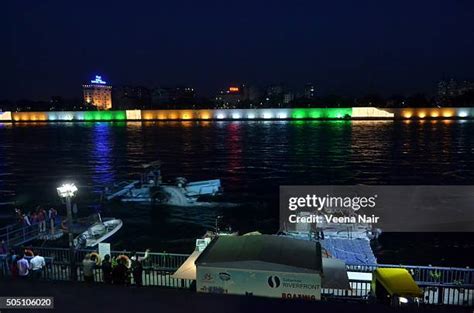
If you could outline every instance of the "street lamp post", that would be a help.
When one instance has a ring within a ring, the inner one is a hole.
[[[60,198],[65,199],[67,213],[68,227],[69,250],[70,272],[70,279],[74,281],[76,280],[77,273],[75,267],[75,249],[73,240],[72,225],[72,211],[71,200],[74,196],[78,189],[74,184],[64,184],[56,189]]]

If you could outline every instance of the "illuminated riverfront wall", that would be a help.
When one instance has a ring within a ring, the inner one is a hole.
[[[361,118],[359,119],[368,118],[394,118],[394,114],[393,112],[389,112],[383,109],[379,109],[374,107],[355,107],[353,108],[352,109],[352,118]]]
[[[431,119],[454,118],[460,119],[465,118],[474,118],[474,108],[460,107],[454,107],[450,108],[412,108],[390,109],[386,110],[394,113],[395,118],[400,119]]]
[[[143,110],[140,117],[144,120],[214,120],[237,119],[243,119],[247,120],[258,119],[339,119],[352,117],[352,108],[313,108],[309,109],[238,109],[194,110]]]
[[[130,121],[153,120],[252,120],[323,119],[342,119],[346,118],[361,119],[399,119],[470,118],[474,118],[474,108],[414,108],[392,109],[381,109],[370,107],[358,107],[356,108],[303,108],[281,109],[244,109],[188,110],[138,110],[116,111],[101,111],[29,112],[0,112],[0,122],[12,121],[16,122],[47,121],[115,121],[126,120]]]
[[[24,121],[103,121],[122,120],[126,120],[126,111],[66,111],[56,112],[52,111],[50,112],[13,112],[12,117],[13,121],[19,122]]]
[[[0,121],[11,121],[12,119],[12,117],[11,112],[0,112]]]

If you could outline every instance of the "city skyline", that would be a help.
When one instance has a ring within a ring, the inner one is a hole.
[[[250,2],[205,4],[186,1],[180,4],[140,2],[130,10],[124,1],[94,3],[93,7],[77,4],[72,15],[68,5],[59,1],[42,2],[24,1],[7,4],[8,16],[1,22],[6,33],[5,49],[0,50],[0,59],[4,60],[0,99],[47,99],[54,94],[69,97],[81,96],[77,87],[97,72],[109,74],[104,78],[116,85],[174,86],[179,85],[194,86],[203,96],[212,97],[216,91],[235,81],[264,86],[284,81],[291,86],[300,86],[310,82],[318,84],[321,93],[357,96],[377,92],[384,95],[422,93],[433,94],[436,90],[436,82],[443,78],[472,79],[474,43],[470,40],[472,32],[473,4],[466,1],[420,1],[408,4],[353,3],[345,2],[336,4],[302,1],[295,6],[276,1],[271,4]]]

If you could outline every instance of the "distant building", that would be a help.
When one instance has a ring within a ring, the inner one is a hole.
[[[49,110],[53,110],[51,111],[58,110],[63,110],[65,107],[65,103],[62,97],[60,96],[53,96],[50,98],[49,105]]]
[[[219,109],[220,108],[253,108],[257,107],[260,101],[262,94],[259,88],[256,87],[256,86],[244,84],[232,84],[225,89],[218,92],[215,98],[215,101]]]
[[[474,82],[470,81],[463,81],[459,82],[453,79],[448,80],[443,80],[438,83],[438,89],[437,94],[439,99],[445,99],[452,98],[464,95],[469,92],[474,91]]]
[[[95,80],[91,80],[90,84],[83,84],[83,92],[84,102],[86,105],[90,105],[94,106],[99,110],[108,110],[112,108],[112,86],[108,85],[103,81],[101,76],[95,76]]]
[[[196,96],[196,93],[194,88],[187,86],[177,86],[179,87],[168,88],[168,92],[170,100],[174,103],[177,103],[182,102],[187,103],[194,100]]]
[[[295,96],[293,92],[288,91],[283,94],[283,102],[284,104],[288,104],[292,102],[295,98]]]
[[[265,107],[281,107],[284,103],[284,97],[286,90],[285,86],[281,84],[276,84],[278,85],[272,85],[268,86],[266,90],[266,94],[263,102]]]
[[[262,94],[261,90],[257,87],[252,85],[245,85],[245,84],[241,86],[243,94],[244,100],[244,101],[248,101],[249,103],[253,105],[261,100]]]
[[[179,86],[177,87],[159,87],[151,89],[151,102],[153,107],[160,108],[170,108],[177,109],[185,107],[191,107],[195,104],[196,100],[196,93],[194,87],[184,86]]]
[[[221,91],[216,95],[215,100],[218,107],[219,108],[227,109],[238,108],[245,98],[244,89],[239,85],[231,85],[226,89]]]
[[[285,89],[283,85],[271,85],[267,87],[267,91],[266,93],[268,98],[281,98],[285,90]]]
[[[166,88],[156,87],[158,88],[153,88],[151,92],[151,98],[153,107],[159,107],[163,105],[168,104],[170,101],[170,97],[169,90],[170,89]]]
[[[126,85],[122,86],[114,87],[113,92],[113,98],[114,108],[123,110],[130,109],[142,109],[150,107],[151,103],[151,92],[148,88],[141,86],[135,86]]]

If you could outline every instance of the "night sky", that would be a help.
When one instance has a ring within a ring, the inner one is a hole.
[[[171,86],[179,84],[194,86],[200,95],[209,96],[230,83],[248,82],[263,85],[283,82],[292,88],[313,81],[324,94],[335,93],[354,96],[377,92],[388,96],[396,93],[433,92],[437,81],[442,78],[473,79],[474,59],[474,0],[420,1],[246,1],[73,1],[21,0],[2,3],[0,59],[0,99],[47,99],[54,94],[66,97],[81,97],[81,85],[97,73],[113,85],[130,84],[150,86]]]

